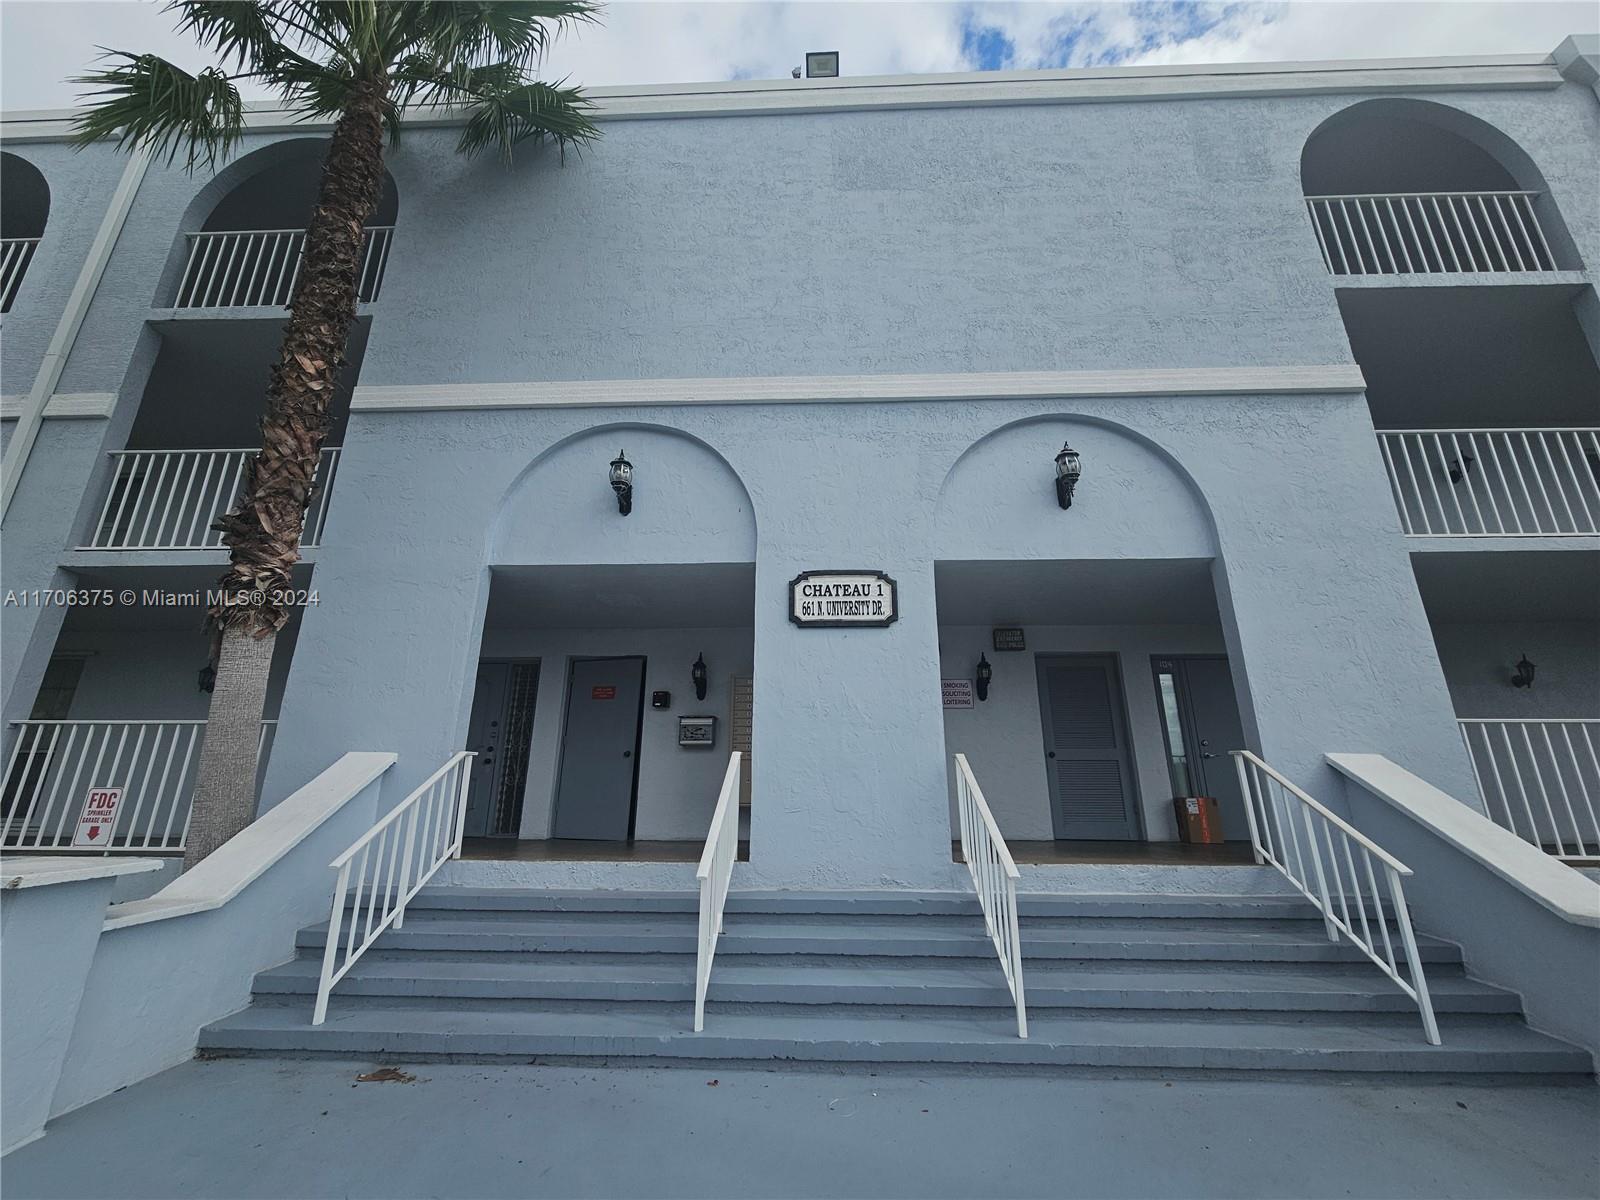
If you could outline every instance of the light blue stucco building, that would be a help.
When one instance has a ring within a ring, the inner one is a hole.
[[[859,1008],[843,1033],[762,1025],[762,1014],[820,977],[815,1023],[870,980],[900,932],[864,932],[818,977],[765,925],[739,943],[737,917],[839,930],[853,913],[955,922],[986,885],[962,864],[963,754],[1024,893],[1020,959],[1049,922],[1213,923],[1315,902],[1313,810],[1227,753],[1243,749],[1411,867],[1411,909],[1443,976],[1434,989],[1451,1070],[1574,1071],[1568,1048],[1522,1023],[1593,1050],[1594,890],[1568,863],[1600,856],[1600,301],[1600,108],[1592,37],[1543,56],[1013,73],[597,89],[604,139],[583,155],[529,154],[512,168],[457,158],[449,114],[420,118],[387,160],[391,184],[371,236],[359,322],[301,568],[308,601],[279,642],[263,752],[262,810],[299,793],[350,752],[390,753],[378,816],[467,748],[463,853],[431,880],[439,935],[487,936],[457,912],[560,912],[603,892],[599,913],[669,916],[691,892],[720,798],[739,853],[723,939],[776,973],[728,982],[724,1040],[698,1054],[804,1057],[794,1046],[883,1044]],[[211,532],[252,442],[321,150],[320,133],[259,109],[237,154],[211,177],[67,143],[65,114],[5,114],[5,847],[35,854],[72,839],[86,787],[121,788],[115,850],[169,853],[179,846],[207,700],[196,681],[209,649],[192,601],[225,561]],[[682,998],[677,970],[623,962],[632,991],[569,990],[531,1033],[419,1007],[351,1009],[342,1048],[586,1054],[636,1037],[672,1055],[629,1006]],[[1275,1066],[1317,1032],[1139,1059],[1131,1029],[1091,1063]],[[1373,969],[1357,1009],[1403,1008],[1358,1030],[1371,1066],[1422,1049],[1412,1002]],[[214,1047],[296,1048],[334,1028],[258,1002]],[[1324,891],[1361,893],[1364,865],[1330,834]],[[1107,986],[1127,1006],[1177,1012],[1195,995],[1169,978],[1159,1001],[1125,978]],[[1521,998],[1500,1042],[1479,1033],[1486,983]],[[808,610],[818,573],[889,606]],[[312,909],[328,910],[326,855],[303,873]],[[172,878],[172,860],[117,884],[135,897]],[[559,941],[531,949],[631,953],[638,945]],[[631,512],[611,487],[618,451],[631,467]],[[901,1058],[940,1057],[926,1028]],[[479,1008],[533,985],[499,979]],[[1035,1004],[1071,1006],[1048,980]]]

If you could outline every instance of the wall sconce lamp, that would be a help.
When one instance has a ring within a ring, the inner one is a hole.
[[[1472,455],[1463,455],[1459,458],[1450,460],[1448,471],[1448,475],[1452,485],[1457,485],[1469,476],[1475,460]]]
[[[1531,688],[1536,672],[1536,665],[1529,661],[1525,654],[1516,665],[1510,681],[1512,686],[1518,688]]]
[[[625,451],[619,451],[618,457],[609,463],[609,477],[610,485],[616,494],[619,513],[625,515],[631,514],[633,488],[632,484],[633,466],[625,457]]]
[[[208,659],[198,671],[197,685],[200,692],[213,694],[217,676],[217,672],[213,662]]]
[[[707,667],[704,661],[702,652],[697,658],[691,669],[691,676],[697,700],[702,700],[706,699],[708,675]]]
[[[990,684],[992,679],[992,668],[987,659],[985,654],[980,654],[980,660],[975,669],[975,687],[978,701],[987,701]]]
[[[1062,450],[1055,456],[1056,475],[1055,484],[1059,506],[1064,510],[1071,507],[1074,491],[1082,473],[1080,453],[1071,449],[1070,444],[1064,443]]]

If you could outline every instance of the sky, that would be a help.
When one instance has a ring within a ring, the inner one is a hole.
[[[1600,32],[1600,5],[1590,0],[1289,0],[1285,2],[1206,3],[1195,0],[1140,0],[1128,3],[993,2],[939,3],[917,0],[724,0],[692,3],[675,0],[624,0],[607,5],[601,22],[559,39],[542,74],[592,86],[787,77],[808,50],[838,50],[846,76],[979,70],[1550,52],[1566,34]],[[0,0],[0,108],[62,108],[75,102],[81,89],[66,81],[90,64],[100,47],[161,54],[192,70],[207,63],[173,30],[174,18],[151,0]]]

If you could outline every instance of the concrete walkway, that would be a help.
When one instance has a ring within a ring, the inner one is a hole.
[[[0,1163],[0,1184],[7,1200],[41,1197],[847,1197],[1593,1197],[1600,1194],[1600,1096],[1594,1088],[1134,1079],[879,1071],[814,1072],[419,1064],[409,1082],[355,1082],[366,1063],[245,1059],[189,1063],[60,1119],[43,1138]]]

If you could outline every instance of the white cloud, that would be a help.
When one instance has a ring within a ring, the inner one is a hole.
[[[1011,49],[1006,66],[1085,65],[1108,61],[1167,64],[1456,54],[1547,53],[1568,33],[1600,30],[1600,5],[1552,0],[1368,2],[1361,0],[1307,0],[1291,3],[931,3],[926,0],[818,0],[737,0],[685,3],[678,0],[621,0],[610,5],[599,27],[584,27],[557,42],[547,72],[591,85],[785,77],[809,49],[839,49],[846,75],[917,73],[972,69],[980,64],[963,34],[985,28],[999,31]],[[59,107],[72,103],[80,89],[63,81],[91,65],[97,45],[160,52],[190,67],[205,61],[172,29],[173,17],[156,4],[111,0],[6,0],[0,7],[0,102],[7,108]]]

